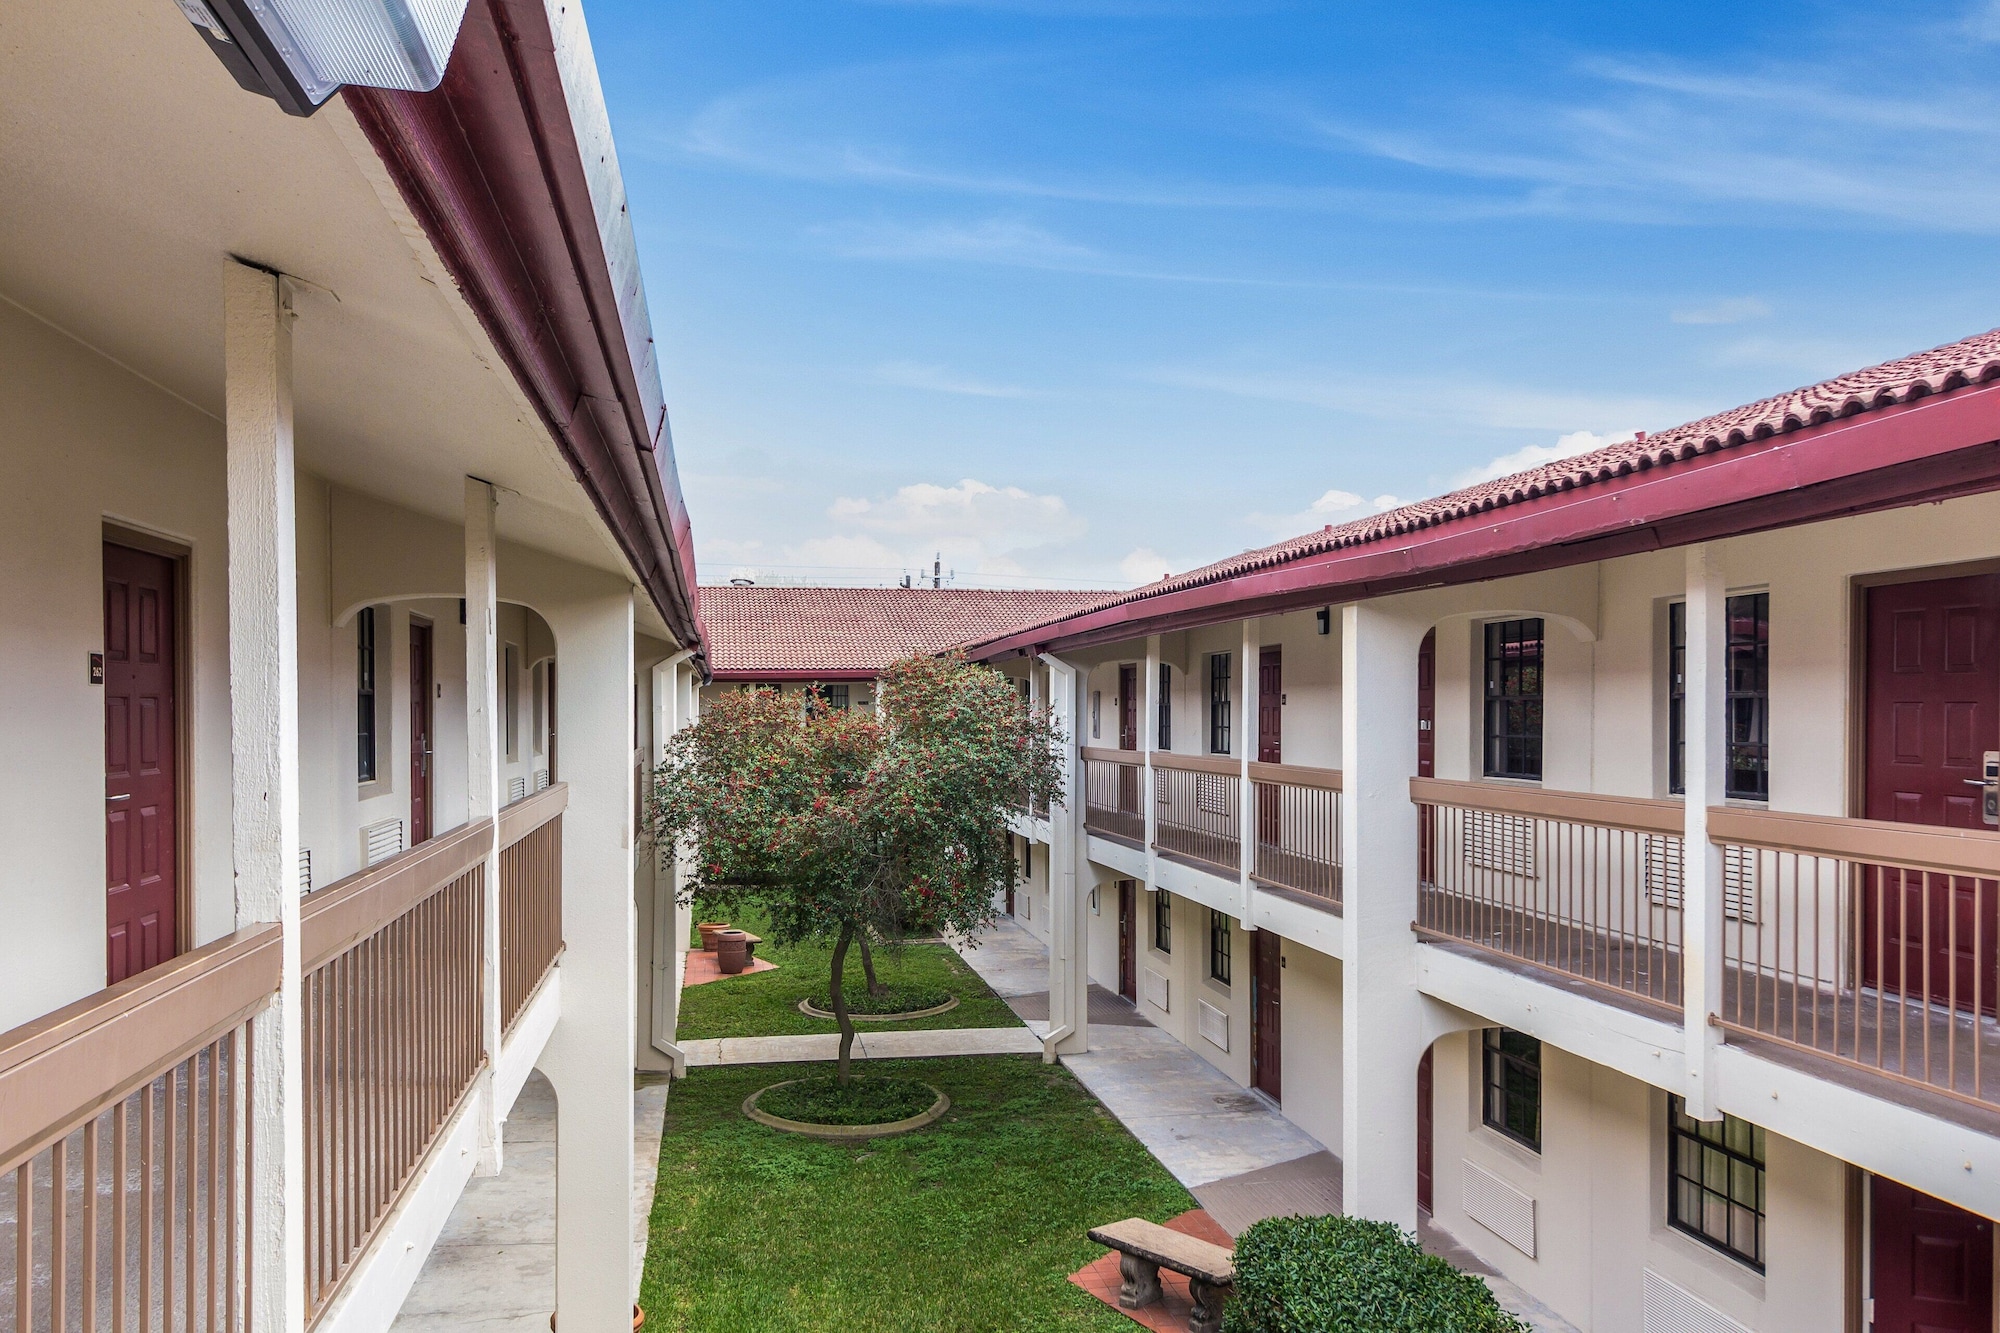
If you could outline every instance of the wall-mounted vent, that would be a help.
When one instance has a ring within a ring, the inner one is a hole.
[[[1170,986],[1168,977],[1148,967],[1144,972],[1142,994],[1146,1002],[1164,1012],[1170,1012]]]
[[[1462,1190],[1464,1214],[1531,1258],[1536,1257],[1536,1200],[1469,1160],[1463,1162]]]
[[[1466,811],[1463,825],[1463,856],[1467,865],[1508,874],[1532,877],[1537,873],[1534,840],[1534,821],[1524,816],[1477,811]]]
[[[1224,1052],[1229,1051],[1229,1026],[1227,1013],[1204,999],[1198,1002],[1198,1032],[1201,1037]]]
[[[510,803],[519,801],[525,798],[528,793],[528,782],[525,776],[515,776],[509,780],[508,791],[508,798]]]
[[[313,890],[313,878],[311,854],[310,849],[302,847],[299,853],[298,871],[299,875],[299,891],[301,896],[308,894]]]
[[[1657,905],[1672,909],[1681,908],[1684,882],[1684,854],[1682,838],[1648,834],[1644,840],[1646,883],[1649,899]],[[1758,854],[1752,849],[1725,845],[1723,852],[1725,916],[1752,924],[1757,923],[1754,857]]]
[[[1032,920],[1032,893],[1023,892],[1020,896],[1019,901],[1021,909],[1021,915],[1024,920]]]
[[[1207,774],[1196,774],[1196,808],[1203,813],[1223,815],[1232,813],[1228,795],[1227,779],[1219,775]]]
[[[539,791],[550,787],[550,775],[547,769],[536,770],[535,777],[535,790]]]
[[[404,850],[404,824],[400,818],[392,818],[365,826],[362,830],[364,866],[372,866],[398,854]]]
[[[1651,1269],[1643,1272],[1643,1307],[1644,1333],[1752,1333],[1748,1328]]]

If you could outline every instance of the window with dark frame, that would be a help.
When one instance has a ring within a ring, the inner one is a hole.
[[[376,620],[374,607],[363,607],[356,616],[357,659],[357,770],[359,782],[375,781],[377,764],[376,663]]]
[[[1215,754],[1226,754],[1230,752],[1231,739],[1230,694],[1231,657],[1230,653],[1216,653],[1209,656],[1209,752]]]
[[[1225,986],[1231,983],[1232,944],[1230,918],[1219,910],[1211,909],[1210,914],[1209,947],[1209,975],[1211,979]]]
[[[1172,921],[1172,906],[1170,892],[1160,889],[1154,896],[1153,929],[1153,947],[1160,953],[1171,954]]]
[[[1090,730],[1092,739],[1098,739],[1101,735],[1101,709],[1102,695],[1101,691],[1092,690],[1090,697]]]
[[[1764,1268],[1766,1204],[1766,1136],[1763,1128],[1726,1114],[1720,1122],[1700,1122],[1687,1115],[1683,1100],[1670,1094],[1668,1105],[1668,1218],[1670,1225],[1762,1272]]]
[[[1725,682],[1725,795],[1731,799],[1769,800],[1769,593],[1731,595],[1726,601]],[[1674,794],[1686,793],[1686,673],[1687,627],[1685,601],[1669,606],[1669,791]]]
[[[1172,692],[1172,667],[1167,663],[1162,662],[1159,667],[1157,734],[1156,749],[1171,750]]]
[[[502,668],[504,735],[504,748],[509,760],[519,757],[519,682],[518,649],[510,644],[504,648]]]
[[[1542,775],[1544,646],[1542,618],[1489,623],[1485,628],[1485,723],[1484,772],[1486,776],[1539,780]]]
[[[1505,1028],[1489,1028],[1483,1032],[1483,1124],[1540,1153],[1541,1149],[1541,1042],[1531,1036]]]

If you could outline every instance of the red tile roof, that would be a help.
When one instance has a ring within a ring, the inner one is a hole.
[[[2000,378],[2000,328],[1956,342],[1794,390],[1675,427],[1448,493],[1235,555],[1124,593],[1106,596],[1096,606],[1109,607],[1218,582],[1302,558],[1418,532],[1547,495],[1566,492],[1830,421]],[[1080,613],[1072,611],[1042,623],[1052,624]]]
[[[702,586],[699,600],[709,634],[710,666],[718,677],[739,679],[820,672],[833,676],[871,676],[897,659],[917,652],[935,652],[970,641],[994,638],[1012,629],[1058,619],[1099,604],[1116,595],[1112,591],[752,586]]]

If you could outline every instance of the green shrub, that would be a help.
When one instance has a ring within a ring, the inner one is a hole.
[[[1528,1326],[1500,1308],[1481,1279],[1421,1251],[1414,1238],[1390,1224],[1337,1216],[1270,1218],[1255,1224],[1238,1239],[1235,1250],[1236,1283],[1223,1325],[1224,1333],[1524,1333]]]

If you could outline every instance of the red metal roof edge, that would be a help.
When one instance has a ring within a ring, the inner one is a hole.
[[[430,94],[346,87],[342,95],[520,386],[530,400],[674,635],[704,663],[706,640],[698,602],[691,531],[664,422],[648,423],[603,244],[566,101],[546,9],[538,0],[475,0],[468,8],[445,80]]]
[[[983,660],[1099,643],[1418,587],[1470,582],[1859,512],[2000,488],[2000,384],[1985,382],[1827,421],[1630,472],[1601,482],[1551,491],[1519,502],[1352,544],[1262,562],[1238,572],[1182,587],[1158,589],[967,646]],[[1691,521],[1704,514],[1727,517],[1699,526]]]

